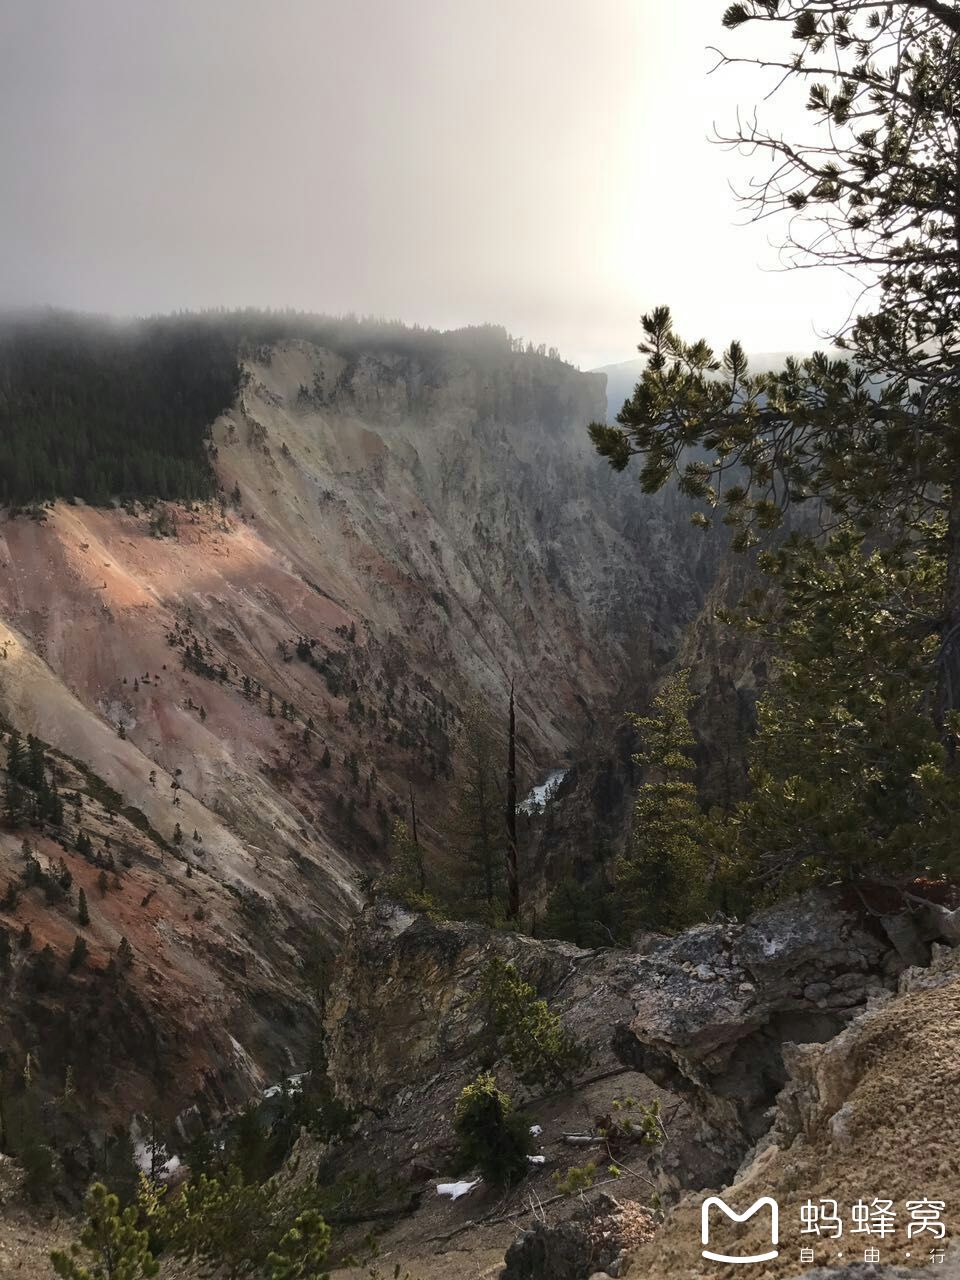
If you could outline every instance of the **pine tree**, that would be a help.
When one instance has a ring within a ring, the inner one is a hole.
[[[616,871],[629,922],[660,930],[680,929],[692,923],[704,910],[708,864],[708,826],[698,803],[696,788],[690,777],[695,767],[689,753],[695,742],[688,718],[693,698],[688,686],[688,672],[682,671],[670,678],[653,701],[652,716],[630,716],[641,737],[641,748],[633,759],[643,770],[645,779],[638,791],[633,818],[632,849],[619,860]]]
[[[80,887],[78,901],[78,922],[81,927],[88,927],[90,923],[90,918],[88,908],[86,895],[84,889]]]
[[[64,817],[63,804],[55,784],[51,784],[46,790],[42,800],[41,816],[47,819],[53,826],[62,826]]]
[[[629,941],[624,935],[622,894],[610,881],[602,868],[583,883],[570,876],[562,878],[550,893],[536,936],[569,941],[582,948],[588,949]]]
[[[35,791],[39,790],[45,785],[45,760],[43,743],[33,735],[29,734],[27,740],[27,755],[20,768],[20,779],[26,786]]]
[[[18,731],[15,727],[10,733],[7,745],[7,762],[6,767],[9,777],[18,782],[24,781],[24,755],[22,739]]]
[[[507,833],[503,815],[502,789],[498,782],[497,752],[485,705],[478,699],[472,699],[465,708],[460,733],[459,748],[463,763],[449,813],[447,833],[452,846],[464,861],[466,874],[464,878],[465,898],[481,899],[487,914],[494,915],[505,908],[503,890],[507,861],[506,845]]]
[[[401,818],[394,820],[390,841],[390,872],[385,885],[388,893],[405,901],[416,895],[422,898],[426,889],[426,874],[422,847],[412,837],[409,827]]]
[[[482,1073],[462,1091],[455,1108],[454,1126],[462,1163],[466,1168],[477,1168],[487,1183],[498,1188],[508,1187],[523,1178],[529,1168],[528,1155],[532,1147],[529,1120],[515,1112],[510,1097],[497,1087],[495,1078],[490,1073]]]
[[[960,870],[960,796],[941,735],[924,707],[932,693],[930,675],[939,640],[932,635],[919,639],[900,619],[923,618],[936,609],[942,592],[943,561],[917,545],[867,550],[854,530],[836,533],[826,544],[789,557],[770,557],[768,568],[778,586],[779,606],[770,618],[755,621],[766,628],[774,647],[770,684],[760,696],[758,733],[750,748],[752,793],[737,809],[727,831],[727,853],[759,889],[781,891],[814,884],[871,878],[908,880],[917,875],[953,878]]]
[[[331,1236],[330,1228],[316,1210],[307,1210],[296,1218],[294,1224],[281,1239],[277,1250],[268,1254],[271,1280],[323,1280],[319,1272],[328,1254]]]
[[[767,175],[752,182],[746,208],[756,220],[782,215],[788,259],[797,265],[838,264],[864,285],[867,305],[833,341],[854,357],[849,363],[821,353],[767,376],[751,376],[743,348],[734,341],[719,360],[706,342],[685,342],[675,333],[668,307],[659,307],[643,318],[648,367],[614,424],[592,423],[594,445],[617,471],[642,458],[641,484],[652,493],[677,476],[681,490],[705,507],[694,518],[707,525],[716,513],[738,529],[735,546],[744,550],[782,524],[790,508],[803,504],[826,529],[845,521],[863,532],[918,539],[945,562],[941,600],[925,626],[937,642],[930,715],[954,757],[958,751],[948,712],[960,706],[960,408],[960,138],[955,127],[960,13],[954,4],[892,0],[887,5],[831,0],[816,4],[739,0],[723,14],[726,28],[767,26],[782,33],[785,48],[755,60],[777,77],[779,100],[794,87],[818,128],[806,132],[762,128],[751,111],[738,137],[728,140],[772,161]]]
[[[69,970],[73,972],[82,966],[86,958],[88,949],[86,942],[80,935],[77,935],[69,958]]]
[[[8,825],[15,828],[20,825],[24,814],[24,791],[14,775],[8,772],[5,782],[4,791],[4,816]]]
[[[134,1204],[120,1212],[119,1200],[101,1183],[93,1183],[84,1202],[87,1220],[80,1233],[79,1242],[71,1246],[69,1251],[55,1250],[50,1254],[54,1270],[61,1280],[146,1280],[157,1275],[158,1265],[149,1249],[149,1231],[137,1229],[138,1209]],[[89,1265],[81,1261],[84,1254],[89,1255]]]

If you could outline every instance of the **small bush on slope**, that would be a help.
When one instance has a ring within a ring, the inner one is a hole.
[[[497,957],[491,960],[482,974],[481,991],[487,1003],[490,1025],[502,1050],[506,1054],[521,1080],[527,1084],[567,1085],[588,1060],[588,1052],[564,1026],[559,1016],[551,1012],[546,1001],[537,997],[535,989],[518,975],[514,966]]]
[[[514,1110],[509,1096],[497,1088],[495,1078],[490,1073],[482,1073],[463,1090],[457,1102],[454,1127],[459,1143],[460,1162],[465,1170],[477,1168],[485,1180],[496,1187],[506,1187],[520,1180],[528,1170],[527,1156],[532,1149],[529,1125],[525,1118]]]
[[[93,1183],[85,1201],[87,1220],[81,1231],[79,1241],[67,1251],[56,1250],[50,1256],[56,1274],[64,1280],[144,1280],[157,1274],[158,1265],[149,1247],[149,1232],[137,1228],[138,1210],[134,1205],[120,1213],[118,1197],[110,1193],[102,1183]],[[84,1253],[90,1255],[89,1265],[80,1260]]]

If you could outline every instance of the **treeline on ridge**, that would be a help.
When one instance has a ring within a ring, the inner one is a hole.
[[[212,494],[216,483],[205,443],[211,422],[235,399],[239,376],[235,347],[227,334],[185,318],[175,323],[160,321],[133,325],[56,314],[6,322],[0,329],[0,503],[16,505],[58,497],[78,497],[103,506],[113,497],[203,498]]]
[[[115,499],[197,500],[212,496],[217,486],[208,446],[211,424],[236,400],[240,378],[239,354],[285,340],[300,339],[333,349],[350,361],[372,350],[379,356],[416,360],[428,381],[448,360],[468,358],[474,364],[493,367],[522,352],[539,359],[559,360],[557,352],[522,345],[499,326],[485,325],[444,332],[391,321],[248,309],[240,311],[219,310],[126,321],[52,311],[0,318],[0,505],[19,506],[60,497],[104,505]]]

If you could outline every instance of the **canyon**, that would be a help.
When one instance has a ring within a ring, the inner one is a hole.
[[[62,816],[11,821],[9,775],[0,838],[1,1103],[38,1095],[54,1116],[56,1148],[67,1186],[80,1189],[132,1140],[140,1167],[150,1167],[160,1131],[163,1158],[317,1078],[348,1125],[334,1140],[302,1130],[277,1178],[342,1190],[332,1215],[338,1280],[372,1274],[351,1264],[376,1229],[381,1257],[423,1279],[586,1280],[588,1274],[698,1276],[697,1211],[708,1187],[749,1198],[773,1187],[793,1213],[808,1190],[853,1192],[867,1155],[897,1194],[955,1196],[957,1161],[930,1153],[952,1124],[941,1103],[956,1087],[954,1060],[937,1038],[956,1021],[956,899],[933,885],[906,911],[834,891],[790,898],[741,922],[723,915],[670,938],[641,932],[631,946],[573,945],[412,909],[382,891],[395,820],[416,821],[428,878],[454,907],[464,868],[448,815],[465,762],[468,709],[483,706],[499,756],[506,760],[508,699],[516,697],[524,919],[533,934],[559,882],[576,898],[629,839],[637,735],[625,714],[644,706],[672,666],[687,666],[695,699],[696,775],[702,797],[727,807],[742,793],[754,700],[766,677],[765,654],[715,618],[750,583],[751,559],[729,557],[723,535],[690,530],[688,505],[670,488],[654,498],[612,472],[594,452],[584,427],[607,413],[605,379],[514,343],[499,329],[393,334],[359,324],[344,341],[291,334],[240,343],[235,397],[209,425],[204,448],[217,485],[210,499],[89,503],[74,497],[11,506],[0,517],[0,726],[7,755],[39,756]],[[438,1195],[454,1159],[451,1124],[463,1086],[490,1065],[538,1130],[529,1176],[505,1196],[471,1179],[456,1201]],[[490,1036],[479,993],[492,960],[510,964],[584,1048],[587,1061],[564,1089],[533,1090]],[[65,1230],[24,1213],[17,1166],[0,1157],[0,1246],[26,1280],[45,1275],[47,1253]],[[649,1150],[613,1118],[625,1107],[662,1117],[662,1134]],[[898,1162],[895,1127],[922,1115],[911,1159]],[[907,1048],[925,1070],[891,1111],[882,1102],[907,1077]],[[786,1251],[763,1275],[797,1275]],[[166,1260],[164,1276],[194,1278]]]
[[[537,352],[516,350],[501,330],[433,334],[400,353],[371,334],[341,350],[296,338],[246,345],[235,402],[211,424],[209,450],[222,496],[217,502],[100,505],[67,499],[0,516],[0,713],[4,726],[47,743],[67,809],[64,830],[0,831],[0,884],[20,882],[26,842],[44,874],[64,864],[74,888],[55,902],[30,889],[0,915],[14,960],[1,994],[16,1048],[54,1093],[69,1069],[93,1090],[92,1112],[105,1127],[136,1111],[173,1119],[195,1108],[209,1123],[287,1073],[302,1070],[319,1015],[303,972],[315,956],[334,957],[362,900],[362,882],[383,868],[389,826],[415,796],[421,839],[440,875],[456,874],[444,827],[463,707],[477,697],[504,728],[509,689],[516,688],[523,791],[563,766],[643,699],[701,607],[719,555],[715,543],[687,531],[685,508],[676,498],[650,499],[615,478],[591,449],[584,424],[604,414],[604,380]],[[38,992],[30,967],[47,946],[59,978]],[[119,985],[103,976],[124,937],[134,959]],[[548,887],[532,855],[527,877],[532,904]],[[78,931],[89,948],[79,972],[65,970]],[[75,895],[84,888],[91,924],[78,930]],[[33,941],[28,951],[13,946],[27,925]],[[93,845],[84,856],[75,847],[82,831]],[[84,1050],[96,1026],[96,1052]]]

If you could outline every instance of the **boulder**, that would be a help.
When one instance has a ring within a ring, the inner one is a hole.
[[[655,1231],[654,1221],[646,1209],[633,1201],[619,1202],[601,1191],[584,1198],[569,1217],[552,1223],[540,1220],[521,1233],[508,1250],[500,1280],[590,1280],[598,1272],[614,1279],[626,1274],[630,1252],[650,1239]]]
[[[661,1086],[687,1095],[711,1126],[742,1152],[767,1129],[767,1109],[786,1080],[784,1044],[822,1042],[837,1034],[869,998],[892,990],[905,963],[886,935],[835,894],[817,891],[788,900],[741,923],[720,921],[702,925],[664,942],[634,962],[633,1017],[616,1027],[613,1046],[621,1060],[643,1072]]]

